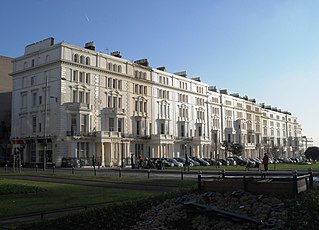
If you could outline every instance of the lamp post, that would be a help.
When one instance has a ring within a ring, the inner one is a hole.
[[[46,152],[47,148],[46,131],[47,114],[47,93],[48,81],[48,77],[49,76],[45,75],[46,78],[45,83],[45,92],[44,105],[45,103],[44,112],[44,135],[43,146],[44,144],[43,149],[43,171],[47,170],[46,169]]]
[[[121,139],[121,168],[123,168],[124,160],[123,162],[124,154],[124,145],[123,141],[125,140]]]

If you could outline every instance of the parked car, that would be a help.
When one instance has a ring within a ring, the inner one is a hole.
[[[231,165],[230,164],[228,160],[224,158],[225,159],[219,159],[219,161],[223,164],[221,165],[227,166]]]
[[[161,164],[163,164],[163,167],[174,167],[174,163],[168,161],[164,158],[151,158],[152,161],[156,168],[161,168]]]
[[[211,158],[201,158],[206,161],[212,166],[218,166],[222,165],[220,162],[215,159]]]
[[[175,160],[183,164],[184,167],[186,163],[186,159],[182,157],[178,157],[180,158],[174,158]],[[190,166],[193,166],[193,163],[190,162]]]
[[[173,163],[175,165],[172,167],[183,167],[183,163],[177,161],[176,159],[166,158],[165,160],[170,163]]]
[[[189,159],[190,163],[194,165],[192,166],[200,166],[200,163],[190,158]]]
[[[247,161],[243,159],[243,158],[239,156],[235,156],[233,159],[235,160],[237,165],[244,166],[248,165],[247,164]]]
[[[197,162],[202,166],[209,166],[210,165],[209,162],[206,161],[201,158],[195,157],[191,157],[191,159]]]
[[[231,157],[227,157],[229,158],[225,158],[229,161],[229,165],[233,165],[233,166],[237,165],[237,162]]]

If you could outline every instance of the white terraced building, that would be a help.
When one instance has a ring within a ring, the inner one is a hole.
[[[226,153],[222,145],[223,141],[241,144],[244,148],[244,157],[259,157],[264,152],[286,156],[300,155],[304,150],[301,125],[290,113],[256,103],[254,99],[233,94],[228,94],[226,90],[217,91],[216,88],[201,82],[199,78],[187,78],[186,72],[168,73],[164,67],[154,68],[149,66],[147,59],[132,62],[122,58],[120,52],[114,52],[110,55],[96,51],[93,42],[87,43],[84,48],[63,42],[54,45],[54,38],[49,38],[42,41],[26,46],[24,55],[13,60],[12,133],[13,153],[19,151],[22,155],[22,163],[31,165],[47,163],[60,166],[63,158],[68,158],[80,161],[85,165],[90,164],[92,157],[103,166],[117,166],[128,164],[131,154],[152,158],[184,156],[186,152],[190,156],[217,158],[225,157]]]

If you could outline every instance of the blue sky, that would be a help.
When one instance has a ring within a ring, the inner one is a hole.
[[[315,144],[319,146],[319,126],[316,118],[319,111],[317,104],[317,89],[319,81],[319,1],[301,0],[152,0],[38,0],[2,0],[0,11],[1,39],[0,46],[0,55],[12,57],[23,55],[25,45],[53,36],[56,42],[64,41],[73,44],[82,46],[89,41],[95,41],[96,51],[107,52],[119,50],[125,59],[132,60],[148,58],[152,67],[166,66],[169,72],[187,71],[189,77],[200,76],[203,82],[214,85],[219,89],[226,89],[230,92],[248,96],[266,104],[289,111],[299,119],[303,129],[303,135],[315,138]]]

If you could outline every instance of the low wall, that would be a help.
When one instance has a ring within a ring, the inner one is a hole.
[[[263,179],[259,180],[255,179],[238,178],[234,179],[230,178],[218,179],[207,179],[203,178],[200,183],[199,188],[206,191],[225,192],[229,192],[239,190],[241,190],[257,194],[269,194],[278,195],[293,196],[299,193],[307,190],[310,186],[309,177],[303,176],[299,178],[295,178],[269,179]]]

